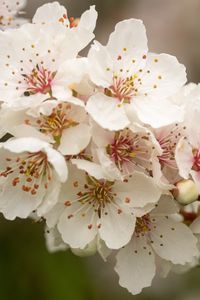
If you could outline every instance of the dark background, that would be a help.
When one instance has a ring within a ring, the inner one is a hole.
[[[155,280],[152,288],[146,290],[140,296],[133,296],[118,286],[118,278],[112,269],[113,262],[105,263],[97,256],[86,258],[80,258],[70,253],[70,251],[51,254],[46,250],[43,232],[44,224],[35,223],[31,220],[17,220],[13,222],[7,221],[0,217],[0,300],[99,300],[170,300],[200,300],[200,269],[197,268],[184,275],[172,275],[166,280]],[[114,28],[116,22],[131,17],[142,19],[146,25],[150,50],[156,52],[166,52],[177,56],[180,61],[186,65],[188,73],[188,80],[198,82],[200,75],[200,20],[199,16],[200,8],[200,0],[125,0],[121,1],[117,0],[72,0],[70,1],[59,1],[68,8],[68,15],[77,17],[91,5],[95,4],[99,14],[96,32],[96,38],[103,43],[107,41],[109,34]],[[30,19],[39,5],[50,1],[28,0],[27,15]]]

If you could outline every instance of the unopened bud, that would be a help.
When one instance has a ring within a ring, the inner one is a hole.
[[[190,180],[182,180],[176,184],[176,187],[172,192],[175,198],[179,203],[183,205],[187,205],[197,200],[198,200],[199,194],[197,187],[197,186],[194,181]]]
[[[87,245],[84,249],[76,248],[72,248],[71,251],[76,255],[82,257],[91,256],[95,254],[97,250],[97,243],[95,238],[94,240]]]

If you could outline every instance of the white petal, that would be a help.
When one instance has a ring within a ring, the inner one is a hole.
[[[55,227],[57,223],[59,218],[63,212],[65,208],[65,207],[64,203],[60,203],[60,202],[56,204],[48,213],[43,216],[45,218],[47,226],[50,228],[54,228]]]
[[[45,151],[47,154],[48,160],[53,166],[55,170],[58,175],[61,182],[65,182],[67,180],[68,174],[68,168],[64,157],[57,151],[49,147],[46,147]]]
[[[62,15],[67,15],[67,12],[64,6],[61,5],[57,2],[52,2],[54,3],[49,3],[45,4],[38,8],[33,18],[32,22],[35,23],[58,23],[60,18],[64,16]]]
[[[61,183],[55,178],[52,178],[50,186],[49,186],[42,203],[37,209],[37,215],[41,217],[48,213],[55,205],[58,201],[58,199],[61,187]]]
[[[127,117],[124,109],[123,106],[118,106],[118,104],[117,99],[112,98],[107,96],[103,94],[98,93],[98,94],[92,96],[87,103],[86,108],[86,109],[93,119],[102,127],[106,129],[113,130],[118,130],[123,129],[129,125],[129,121]]]
[[[92,133],[92,139],[97,146],[100,147],[105,147],[113,141],[114,136],[114,132],[109,131],[104,129],[94,122],[92,120],[91,123],[92,129],[91,127]]]
[[[78,46],[80,51],[82,49],[89,44],[91,40],[95,37],[93,32],[95,28],[96,24],[97,17],[97,13],[95,9],[95,6],[91,6],[90,9],[84,12],[81,17],[77,27],[70,28],[73,33],[75,40],[76,38],[75,43],[77,43],[77,48]]]
[[[38,139],[29,137],[24,137],[26,138],[11,139],[4,143],[5,144],[1,144],[1,145],[3,148],[15,153],[19,153],[27,151],[28,152],[37,152],[42,150],[48,147],[48,143]]]
[[[95,28],[96,24],[97,16],[97,12],[94,5],[92,5],[89,10],[85,11],[81,16],[80,20],[78,24],[78,28],[80,28],[90,31],[88,32],[93,32]]]
[[[97,228],[94,223],[90,222],[94,219],[92,218],[93,212],[93,207],[89,210],[85,209],[84,208],[80,210],[82,204],[76,205],[77,204],[73,204],[65,210],[61,216],[58,223],[58,229],[61,234],[63,239],[65,243],[69,244],[72,248],[79,248],[83,249],[89,243],[94,239],[97,233]],[[91,224],[93,224],[92,228],[87,227]],[[71,218],[70,215],[74,215]]]
[[[73,127],[67,128],[69,129],[64,130],[61,138],[60,145],[58,149],[63,155],[74,155],[78,154],[83,150],[86,148],[90,141],[91,135],[89,126],[85,124],[80,124],[78,125]]]
[[[118,249],[122,247],[127,244],[130,240],[133,234],[135,225],[136,218],[125,210],[123,207],[111,205],[107,205],[106,210],[107,214],[102,214],[102,216],[100,220],[101,226],[99,230],[99,234],[102,240],[104,240],[108,248],[114,249]],[[119,214],[118,210],[121,209]]]
[[[174,214],[178,213],[179,209],[177,203],[176,203],[171,195],[162,195],[157,205],[156,204],[156,208],[152,210],[151,215],[159,216],[162,215],[166,216],[167,215]]]
[[[0,194],[0,210],[3,214],[6,219],[13,220],[17,217],[23,218],[27,218],[32,212],[32,211],[36,209],[42,201],[44,196],[47,190],[40,188],[38,191],[37,195],[33,195],[29,193],[24,192],[21,187],[22,186],[17,187],[13,187],[12,184],[12,180],[10,183],[10,181],[6,183],[6,186]]]
[[[154,227],[151,231],[151,240],[153,241],[152,246],[156,253],[161,257],[175,264],[184,264],[188,262],[192,261],[193,257],[198,254],[197,245],[197,240],[192,233],[192,231],[185,225],[181,223],[176,222],[170,218],[160,217],[155,217]]]
[[[138,85],[139,94],[143,95],[147,93],[149,97],[156,98],[159,100],[166,98],[174,94],[185,84],[186,80],[186,74],[185,67],[177,61],[176,57],[166,54],[157,54],[149,53],[147,56],[147,60],[146,65],[141,74],[142,85]]]
[[[145,238],[135,238],[123,249],[121,249],[117,255],[117,262],[114,270],[118,273],[119,277],[119,284],[123,287],[127,288],[129,292],[135,295],[141,292],[143,288],[151,286],[152,279],[155,275],[155,261],[153,252],[150,246],[146,242]]]
[[[75,90],[75,84],[78,84],[83,78],[86,74],[88,69],[87,59],[85,58],[76,58],[74,59],[68,60],[63,63],[58,70],[58,71],[54,79],[54,83],[52,86],[52,90],[53,96],[57,98],[59,100],[65,101],[72,96],[72,92],[73,86]]]
[[[182,138],[177,145],[175,153],[176,162],[179,169],[179,175],[186,179],[189,177],[189,174],[193,164],[193,157],[192,148],[188,143],[188,142],[183,139],[185,138]]]
[[[42,133],[35,128],[29,125],[23,124],[15,126],[9,132],[17,138],[26,137],[33,137],[44,141],[50,143],[54,143],[55,141],[49,136]]]
[[[164,99],[160,100],[161,99],[154,99],[146,97],[137,97],[129,106],[133,106],[133,110],[135,110],[137,114],[139,119],[144,123],[150,124],[153,128],[156,128],[168,125],[176,122],[180,122],[183,121],[183,112],[182,108],[181,108],[176,105],[175,105],[168,100]]]
[[[73,159],[71,160],[72,164],[76,165],[76,167],[80,170],[82,170],[88,173],[89,175],[94,177],[99,180],[100,179],[107,179],[107,178],[106,174],[101,166],[97,164],[86,160],[80,159]]]
[[[107,177],[111,179],[112,180],[122,180],[123,178],[123,176],[119,170],[116,166],[114,162],[112,162],[112,161],[105,152],[105,149],[100,149],[102,148],[98,149],[97,148],[96,152],[98,159],[100,163],[101,164],[105,174],[107,174]]]
[[[141,173],[135,172],[131,178],[124,182],[118,182],[114,187],[115,191],[120,199],[126,204],[131,207],[143,207],[149,203],[157,203],[161,195],[161,192],[155,184],[152,178],[149,177]]]
[[[147,42],[146,31],[142,21],[141,20],[133,19],[128,19],[130,20],[125,20],[117,24],[113,33],[111,33],[107,46],[108,49],[113,55],[118,56],[121,54],[130,55],[133,60],[135,54],[139,51],[140,51],[141,55],[140,59],[142,60],[142,54],[144,55],[147,51]]]
[[[111,71],[113,70],[113,66],[112,59],[109,53],[106,48],[99,43],[95,41],[95,42],[92,46],[88,54],[89,66],[89,74],[92,81],[93,82],[97,85],[103,87],[109,87],[112,83],[113,75]]]

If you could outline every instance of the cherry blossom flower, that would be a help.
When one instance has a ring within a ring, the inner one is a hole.
[[[11,139],[6,142],[1,144],[1,149],[0,184],[1,188],[0,199],[0,210],[6,218],[12,220],[17,217],[26,218],[36,209],[40,216],[49,210],[57,202],[61,186],[61,182],[65,182],[68,174],[65,160],[60,153],[51,148],[48,143],[34,138],[28,138]]]
[[[69,101],[74,103],[81,102],[76,97],[76,86],[87,72],[87,58],[76,58],[78,52],[83,48],[75,42],[76,39],[71,31],[67,31],[62,25],[56,24],[53,26],[33,24],[26,24],[18,29],[10,31],[0,32],[0,39],[2,47],[0,51],[0,64],[1,68],[0,91],[0,97],[2,101],[6,103],[9,107],[21,109],[27,108],[36,107],[45,101],[50,100]]]
[[[113,181],[106,179],[104,173],[94,164],[90,162],[86,162],[87,166],[78,164],[79,170],[73,166],[70,170],[70,175],[67,182],[63,186],[61,193],[60,200],[56,207],[48,214],[47,223],[49,227],[55,226],[56,222],[58,225],[58,229],[62,236],[64,242],[73,248],[85,248],[98,234],[105,243],[108,248],[115,249],[119,248],[128,243],[133,233],[136,218],[130,208],[142,207],[149,203],[153,203],[157,202],[160,196],[161,192],[155,185],[150,177],[140,173],[136,173],[129,179],[122,181]],[[145,184],[146,189],[141,188]],[[87,172],[80,169],[87,169]]]
[[[191,261],[198,253],[197,245],[197,240],[192,233],[192,231],[185,225],[173,219],[172,215],[176,213],[177,209],[173,201],[164,197],[159,202],[156,208],[142,216],[136,219],[135,233],[130,243],[119,251],[117,255],[117,263],[114,270],[118,273],[120,279],[119,281],[120,285],[127,288],[132,294],[139,294],[143,288],[151,285],[152,280],[156,273],[156,260],[157,256],[174,264],[184,264]]]
[[[25,0],[1,0],[0,3],[1,10],[0,17],[0,29],[3,30],[7,29],[8,28],[13,28],[18,27],[23,24],[27,22],[28,22],[28,20],[24,18],[18,17],[17,14],[21,12],[21,11],[25,6],[27,1]]]
[[[119,130],[128,126],[131,121],[135,120],[135,115],[144,123],[150,124],[153,128],[167,125],[176,121],[180,121],[183,118],[181,109],[166,98],[176,93],[181,86],[185,83],[186,79],[185,69],[183,65],[179,64],[175,57],[165,54],[158,54],[148,53],[145,29],[141,20],[131,19],[120,22],[116,26],[115,31],[111,34],[107,45],[103,46],[96,41],[90,50],[88,56],[90,64],[90,75],[91,79],[97,86],[97,93],[90,98],[87,104],[87,110],[95,121],[104,128],[112,130]],[[134,112],[130,114],[130,110]]]
[[[135,171],[139,171],[148,174],[150,174],[152,170],[152,162],[154,158],[158,155],[162,153],[160,148],[155,138],[151,132],[148,128],[143,127],[138,124],[133,124],[126,128],[122,130],[118,131],[111,131],[104,129],[97,125],[93,123],[92,130],[92,139],[95,145],[95,152],[97,156],[99,161],[106,170],[108,172],[114,173],[118,174],[119,178],[124,177],[131,174]]]
[[[34,114],[27,110],[13,111],[7,108],[2,109],[0,112],[0,122],[2,129],[2,136],[6,131],[16,137],[35,137],[50,143],[59,151],[64,155],[77,155],[86,148],[90,141],[91,136],[90,127],[88,124],[88,118],[83,104],[80,101],[80,105],[75,105],[71,103],[57,101],[53,103],[48,100],[42,108],[42,112],[36,110]]]

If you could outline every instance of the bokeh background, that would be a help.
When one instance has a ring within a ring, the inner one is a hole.
[[[35,223],[31,220],[17,220],[13,222],[6,221],[0,216],[0,300],[103,300],[188,300],[200,300],[200,268],[195,269],[184,275],[170,275],[168,279],[154,281],[152,287],[145,290],[140,296],[133,296],[118,286],[118,277],[112,270],[113,262],[105,263],[97,256],[86,258],[80,258],[75,256],[68,251],[51,254],[47,252],[43,234],[44,227],[42,223]],[[200,0],[115,0],[64,0],[59,2],[67,6],[69,16],[77,17],[92,4],[96,5],[99,15],[96,32],[96,39],[103,43],[107,41],[109,34],[114,28],[116,22],[131,17],[142,19],[146,25],[150,50],[158,53],[165,52],[177,56],[180,62],[186,64],[188,75],[188,81],[200,82]],[[39,5],[54,1],[36,0],[28,0],[26,14],[30,19]]]

